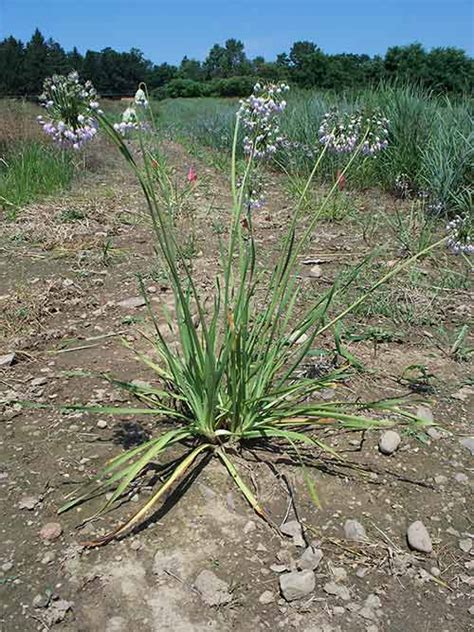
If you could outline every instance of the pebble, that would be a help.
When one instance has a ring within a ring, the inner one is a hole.
[[[45,524],[40,531],[40,535],[41,539],[48,541],[53,541],[57,539],[61,536],[62,532],[62,526],[58,523],[53,522]]]
[[[27,510],[32,511],[40,501],[39,497],[30,496],[26,496],[22,498],[21,498],[19,502],[18,506],[20,510],[26,509]]]
[[[232,596],[229,590],[229,584],[215,575],[212,571],[207,570],[203,570],[198,576],[195,581],[194,586],[205,603],[210,606],[219,606],[231,602]]]
[[[1,570],[4,572],[9,572],[13,567],[14,566],[12,562],[7,562],[3,564],[2,563]]]
[[[118,306],[124,308],[138,308],[142,307],[146,305],[146,301],[144,297],[140,296],[136,297],[132,297],[121,301],[117,303]]]
[[[468,482],[468,480],[469,480],[467,475],[461,472],[457,473],[456,474],[454,477],[456,481],[463,484]]]
[[[379,449],[382,454],[386,455],[390,455],[395,452],[398,448],[401,442],[400,435],[396,431],[392,430],[387,430],[380,436],[379,443]]]
[[[41,564],[45,565],[51,563],[55,560],[56,556],[54,552],[53,551],[49,551],[45,553],[41,560]]]
[[[315,570],[319,565],[321,561],[323,556],[323,552],[319,549],[315,549],[312,547],[308,547],[304,552],[297,562],[297,567],[301,570]]]
[[[434,482],[439,485],[445,484],[448,482],[448,478],[446,476],[442,475],[436,475],[434,478]]]
[[[432,422],[434,421],[432,410],[427,406],[421,405],[417,407],[416,416],[424,421],[433,423]]]
[[[135,551],[138,551],[141,547],[141,542],[138,540],[133,540],[130,545],[130,548]]]
[[[408,543],[411,549],[426,553],[431,553],[433,549],[431,539],[427,530],[423,523],[419,520],[411,523],[407,530],[407,537]]]
[[[293,520],[283,524],[280,528],[281,532],[285,535],[292,537],[293,543],[296,547],[305,547],[306,545],[305,541],[303,537],[303,533],[301,524],[297,520]]]
[[[341,582],[346,580],[347,578],[347,573],[345,569],[341,567],[333,567],[332,570],[333,575],[336,582]]]
[[[315,264],[315,265],[311,267],[309,273],[309,277],[314,278],[320,278],[322,275],[322,267],[317,264]]]
[[[260,595],[259,600],[260,603],[266,605],[274,602],[275,598],[275,596],[273,592],[269,590],[266,590]]]
[[[339,584],[335,582],[329,582],[324,585],[323,589],[326,593],[340,598],[345,601],[350,600],[350,594],[348,589],[346,586]]]
[[[472,456],[474,456],[474,437],[464,437],[459,440],[460,444],[469,450]]]
[[[356,541],[363,541],[367,538],[365,529],[361,523],[356,520],[352,519],[347,519],[344,525],[345,538],[349,540]]]
[[[107,428],[108,424],[106,420],[99,420],[96,425],[97,425],[97,428],[102,429],[103,429]]]
[[[466,538],[459,541],[459,547],[460,547],[462,551],[467,553],[471,551],[472,547],[472,541],[470,538]]]
[[[32,379],[30,384],[34,387],[42,386],[48,383],[48,378],[44,377],[39,377]]]
[[[256,523],[253,521],[249,520],[245,525],[243,529],[244,534],[248,534],[256,530]]]
[[[34,608],[38,609],[47,607],[50,601],[50,599],[49,595],[43,594],[37,594],[34,598],[32,603]]]
[[[295,571],[281,575],[279,579],[281,592],[283,596],[287,601],[291,601],[303,598],[312,592],[315,587],[315,578],[314,573],[310,570],[304,570],[300,571]]]
[[[0,356],[0,366],[1,368],[5,368],[10,366],[14,363],[15,359],[16,358],[15,353],[10,353]]]

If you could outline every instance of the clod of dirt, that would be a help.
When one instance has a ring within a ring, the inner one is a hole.
[[[319,565],[321,561],[323,556],[323,552],[319,549],[315,549],[312,547],[308,547],[303,553],[297,562],[297,567],[301,570],[315,570]]]
[[[293,520],[283,524],[280,529],[283,534],[292,537],[293,544],[298,547],[305,547],[306,545],[305,541],[303,537],[303,532],[301,524],[297,520]]]
[[[137,297],[132,297],[121,301],[117,303],[118,306],[124,308],[138,308],[142,307],[146,305],[146,301],[143,297],[139,296]]]
[[[217,606],[224,605],[230,602],[232,598],[232,596],[229,590],[229,585],[224,581],[219,578],[211,571],[207,570],[203,570],[198,576],[195,581],[194,586],[205,603],[210,606]]]
[[[426,553],[431,553],[433,549],[431,539],[427,530],[421,521],[415,521],[407,528],[407,537],[408,543],[411,549]]]
[[[12,365],[15,361],[16,357],[15,353],[10,353],[0,356],[0,368],[6,368]]]
[[[287,601],[291,601],[303,598],[312,592],[315,587],[315,578],[314,573],[310,570],[304,570],[300,571],[294,571],[280,576],[279,580],[281,592],[283,596]]]
[[[58,523],[53,522],[45,524],[40,531],[40,535],[41,539],[48,541],[53,541],[57,539],[61,536],[62,532],[62,526]]]
[[[379,449],[382,454],[386,455],[390,455],[395,452],[398,448],[400,444],[401,440],[400,435],[395,431],[391,430],[387,430],[380,436],[379,443]]]
[[[327,594],[339,597],[340,598],[345,601],[349,601],[351,597],[350,598],[350,593],[347,587],[337,583],[333,581],[334,582],[329,582],[324,585],[323,589]]]
[[[474,456],[474,437],[464,437],[459,440],[461,445],[462,445],[469,450],[472,456]]]
[[[344,528],[345,538],[349,540],[356,541],[364,541],[367,537],[365,529],[361,523],[356,520],[352,519],[348,519],[345,523]]]

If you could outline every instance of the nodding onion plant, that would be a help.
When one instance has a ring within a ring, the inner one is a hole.
[[[212,303],[205,304],[177,240],[170,211],[172,205],[170,179],[163,161],[149,146],[158,136],[145,86],[140,85],[140,99],[136,99],[137,116],[144,124],[135,126],[140,154],[131,151],[119,125],[113,125],[102,111],[95,110],[99,126],[115,144],[138,179],[147,203],[158,251],[165,266],[174,297],[179,346],[171,345],[164,337],[142,283],[142,289],[154,327],[153,346],[157,361],[136,351],[138,358],[156,374],[156,383],[150,386],[120,381],[106,375],[111,383],[124,387],[142,402],[143,407],[68,406],[63,408],[114,414],[147,415],[173,422],[171,429],[113,458],[92,480],[74,493],[59,511],[64,511],[100,493],[112,492],[99,512],[111,507],[149,465],[179,443],[183,445],[182,456],[162,483],[140,509],[122,525],[90,545],[98,545],[122,535],[143,518],[203,457],[219,459],[252,508],[265,519],[269,517],[239,470],[235,450],[251,443],[274,449],[284,443],[298,456],[299,446],[336,453],[318,438],[318,429],[331,427],[357,430],[393,426],[395,417],[402,422],[418,424],[424,422],[400,406],[400,400],[385,400],[365,403],[329,402],[317,397],[320,390],[347,376],[346,368],[334,369],[322,377],[311,377],[300,370],[319,335],[332,329],[373,291],[436,245],[431,246],[392,269],[358,299],[334,317],[328,314],[333,297],[343,289],[337,283],[303,311],[298,304],[300,289],[297,272],[298,258],[328,201],[338,187],[338,181],[302,231],[297,230],[305,196],[328,146],[322,146],[289,224],[277,262],[265,283],[259,275],[252,220],[255,207],[247,201],[249,187],[257,172],[262,177],[261,161],[272,156],[283,140],[278,131],[278,116],[285,106],[282,96],[287,86],[257,86],[256,92],[242,103],[236,119],[233,141],[231,183],[232,193],[228,237],[221,251],[220,268],[215,277]],[[347,171],[372,132],[361,128],[355,149],[341,175]],[[237,156],[240,130],[244,132],[244,170],[238,175]],[[379,413],[379,418],[370,418],[370,412]],[[196,308],[199,319],[198,328],[194,317]]]

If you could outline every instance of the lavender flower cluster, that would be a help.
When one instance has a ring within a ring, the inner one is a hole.
[[[364,128],[368,129],[367,136],[362,144],[362,148],[361,150],[364,155],[374,156],[382,150],[387,148],[388,144],[388,127],[389,123],[388,119],[382,116],[380,112],[376,112],[362,120],[362,130],[364,133]]]
[[[358,113],[351,114],[346,112],[341,112],[336,108],[331,108],[323,117],[319,130],[319,137],[320,143],[327,146],[329,151],[336,153],[351,153],[355,148],[358,142],[359,138],[361,123],[361,115]]]
[[[458,215],[446,225],[446,231],[449,236],[446,243],[448,249],[455,254],[465,253],[469,255],[474,254],[474,245],[472,242],[470,232],[470,222],[467,216],[462,217]]]
[[[319,131],[319,137],[320,143],[327,146],[329,151],[336,153],[351,153],[363,138],[361,150],[364,155],[373,156],[388,146],[388,126],[389,122],[379,111],[368,116],[357,113],[340,112],[337,108],[333,108],[323,116]]]
[[[87,80],[83,85],[80,81],[78,73],[74,71],[65,76],[61,75],[54,75],[44,81],[43,92],[39,98],[40,104],[47,110],[47,115],[36,118],[46,133],[60,146],[66,148],[80,149],[84,144],[93,139],[97,132],[98,126],[96,114],[101,112],[97,98],[97,94],[91,82]]]
[[[244,193],[244,203],[249,211],[256,210],[260,210],[265,205],[267,200],[265,190],[265,186],[264,181],[260,174],[255,172],[250,176],[250,180],[246,183],[246,189]],[[237,183],[237,188],[241,188],[243,184],[241,178]]]
[[[308,144],[302,143],[298,141],[291,141],[287,138],[284,138],[281,144],[282,148],[289,151],[295,151],[302,152],[306,158],[314,159],[316,155],[316,150]]]
[[[273,156],[285,138],[280,133],[278,122],[278,117],[284,110],[287,102],[282,98],[283,94],[289,90],[289,86],[285,83],[264,85],[257,83],[254,87],[252,95],[246,99],[241,100],[238,115],[246,134],[243,141],[245,153],[257,159],[264,159]]]

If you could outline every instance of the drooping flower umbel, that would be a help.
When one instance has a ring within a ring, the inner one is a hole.
[[[257,82],[251,96],[241,100],[238,115],[241,124],[245,132],[244,142],[244,152],[255,159],[260,160],[272,156],[285,139],[280,133],[278,117],[286,108],[286,102],[281,96],[290,89],[286,83],[263,85]]]
[[[52,137],[57,145],[67,148],[80,149],[84,144],[93,139],[97,132],[98,125],[95,113],[100,112],[95,89],[90,81],[81,84],[78,73],[74,71],[66,75],[54,75],[44,81],[43,92],[39,98],[40,103],[45,109],[47,113],[43,116],[38,116],[38,121],[46,133]]]
[[[449,250],[455,254],[459,254],[463,253],[469,255],[474,254],[474,244],[471,238],[471,219],[467,216],[460,216],[458,215],[446,225],[446,231],[449,236],[446,242],[446,245]]]
[[[140,125],[136,111],[133,106],[128,106],[123,113],[121,123],[114,123],[114,129],[119,132],[124,137],[129,131],[138,130]]]
[[[361,142],[361,151],[364,155],[373,156],[388,146],[388,126],[389,122],[379,111],[366,115],[359,112],[341,112],[336,108],[332,108],[323,117],[319,130],[319,137],[320,143],[327,146],[328,150],[334,153],[352,153]]]

